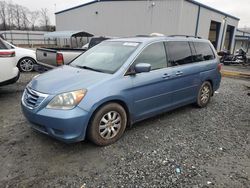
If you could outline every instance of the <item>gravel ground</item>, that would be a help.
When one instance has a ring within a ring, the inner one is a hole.
[[[20,107],[20,100],[23,89],[34,74],[23,74],[17,84],[0,88],[0,166],[0,187],[110,187],[231,187],[250,187],[250,99],[246,85],[250,85],[250,81],[231,79],[227,78],[223,79],[221,87],[207,108],[199,109],[191,105],[175,110],[141,122],[126,131],[120,141],[108,147],[98,147],[88,142],[83,142],[69,145],[65,144],[33,131],[27,126],[29,124],[22,115]]]

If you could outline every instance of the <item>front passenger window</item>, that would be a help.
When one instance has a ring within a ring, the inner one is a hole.
[[[162,68],[166,68],[167,66],[167,62],[165,49],[164,44],[163,42],[158,42],[160,43],[155,43],[145,48],[135,61],[134,63],[136,63],[133,65],[140,63],[147,63],[151,65],[151,70],[161,69]]]

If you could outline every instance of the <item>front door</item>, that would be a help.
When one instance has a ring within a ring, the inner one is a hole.
[[[143,119],[150,116],[158,113],[169,107],[171,103],[171,93],[172,87],[171,83],[172,71],[171,69],[167,68],[167,61],[165,47],[163,42],[159,42],[150,45],[146,47],[134,62],[133,66],[139,63],[147,63],[151,65],[151,71],[146,73],[139,73],[135,75],[131,76],[133,86],[131,91],[133,96],[133,100],[134,108],[135,120]]]

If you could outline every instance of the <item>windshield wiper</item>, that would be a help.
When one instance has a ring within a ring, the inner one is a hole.
[[[83,69],[91,70],[94,71],[99,72],[103,72],[103,71],[96,69],[86,66],[82,66],[76,65],[76,67]]]

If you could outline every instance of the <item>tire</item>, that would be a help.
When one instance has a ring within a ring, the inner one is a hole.
[[[19,61],[17,65],[17,68],[18,66],[20,72],[29,72],[33,71],[35,62],[32,58],[26,57],[24,58],[23,58],[20,60]]]
[[[125,130],[127,123],[127,116],[126,112],[122,106],[116,103],[108,103],[100,108],[93,116],[89,125],[87,133],[89,140],[91,141],[97,145],[102,146],[106,146],[111,144],[117,141],[123,134]]]
[[[213,92],[213,90],[210,82],[207,81],[203,82],[203,83],[200,88],[199,91],[197,98],[197,103],[196,101],[197,106],[201,108],[206,107],[210,100]]]

